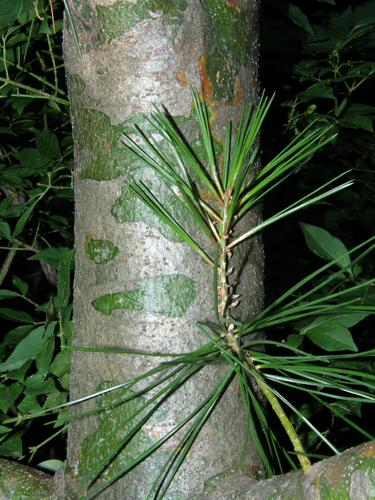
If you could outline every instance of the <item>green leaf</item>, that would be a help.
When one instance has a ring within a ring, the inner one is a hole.
[[[14,347],[29,333],[33,330],[33,325],[22,325],[8,331],[3,342],[3,344],[10,347]]]
[[[69,391],[70,385],[70,372],[67,373],[65,373],[59,380],[59,384],[60,382],[61,387],[67,391]]]
[[[31,206],[26,209],[19,218],[14,229],[12,237],[15,238],[22,232],[32,213],[37,203],[38,202],[34,202]]]
[[[0,456],[12,457],[12,458],[16,459],[21,457],[23,453],[22,450],[23,450],[22,445],[22,440],[20,436],[13,436],[8,439],[2,442],[0,446]]]
[[[353,313],[341,312],[337,315],[331,314],[322,317],[322,322],[326,321],[331,322],[335,322],[345,327],[349,328],[355,325],[361,321],[365,318],[371,314],[369,313]]]
[[[350,107],[344,114],[340,119],[340,123],[343,127],[347,128],[356,129],[362,129],[372,133],[374,132],[373,125],[373,120],[375,119],[375,115],[373,116],[368,116],[368,114],[362,114],[354,110]]]
[[[21,413],[22,414],[30,414],[40,412],[41,408],[36,396],[34,395],[26,395],[18,406],[17,408]]]
[[[358,349],[354,342],[350,331],[345,327],[335,322],[326,322],[326,323],[309,328],[305,335],[315,344],[327,351],[339,351],[348,350],[357,352]]]
[[[4,221],[0,221],[0,236],[1,236],[10,241],[12,240],[12,238],[9,224],[8,223]]]
[[[49,368],[49,371],[53,374],[58,378],[61,378],[64,374],[69,373],[71,364],[71,353],[67,350],[63,350],[56,355]]]
[[[23,296],[26,296],[28,292],[29,288],[29,285],[24,281],[20,278],[15,275],[13,275],[12,278],[12,283],[20,292]]]
[[[23,391],[23,386],[17,382],[9,385],[0,384],[0,409],[3,413],[7,413],[9,409],[14,403]]]
[[[303,337],[302,335],[294,334],[289,334],[287,338],[287,344],[292,347],[297,348],[299,348],[303,341]]]
[[[39,27],[39,33],[44,34],[51,34],[52,32],[51,27],[50,29],[48,21],[46,17],[45,16]]]
[[[60,460],[56,459],[50,459],[44,461],[37,464],[39,468],[44,469],[51,472],[56,472],[62,468],[64,467],[64,462]]]
[[[47,158],[54,159],[61,157],[61,152],[58,140],[56,134],[45,128],[43,131],[36,135],[36,146],[39,153]]]
[[[308,101],[318,99],[323,99],[323,98],[335,100],[336,99],[332,88],[328,84],[318,82],[310,86],[306,89],[298,94],[298,99],[304,101]]]
[[[58,290],[57,295],[54,301],[55,307],[59,310],[67,305],[69,301],[70,295],[70,271],[72,266],[74,254],[74,250],[68,250],[63,254],[61,259],[59,263],[58,272]]]
[[[50,363],[53,357],[55,346],[55,337],[51,337],[47,339],[46,338],[44,347],[36,357],[36,362],[37,370],[39,375],[44,376],[48,373]]]
[[[18,369],[25,363],[30,360],[34,360],[43,348],[44,346],[43,338],[45,329],[44,326],[40,326],[31,332],[22,340],[19,343],[7,359],[7,360],[0,364],[0,372],[3,372]]]
[[[27,360],[21,367],[17,369],[13,369],[9,371],[7,371],[7,378],[13,380],[20,381],[18,382],[23,382],[30,367],[33,362],[33,360]]]
[[[62,392],[57,390],[47,395],[47,397],[43,405],[43,410],[48,409],[54,408],[63,404],[67,402],[68,396],[67,392]]]
[[[327,231],[319,227],[304,223],[300,223],[308,248],[314,253],[325,260],[330,261],[338,259],[337,264],[341,269],[350,270],[351,262],[350,256],[346,247],[342,241],[332,235]]]
[[[70,249],[66,247],[50,247],[39,252],[35,254],[28,258],[28,260],[38,260],[46,263],[50,265],[55,268],[58,268],[60,262],[63,257],[66,253],[70,251]]]
[[[313,35],[315,34],[315,33],[312,27],[308,18],[298,6],[289,3],[288,8],[288,17],[298,26],[302,28],[307,32]]]
[[[10,290],[0,289],[0,300],[3,299],[11,298],[20,297],[20,294],[17,292]]]
[[[18,170],[18,171],[22,177],[27,177],[35,175],[39,175],[47,170],[52,164],[52,159],[45,155],[35,148],[26,148],[19,151],[17,155],[18,159],[23,170]]]
[[[23,5],[23,0],[1,0],[0,5],[0,27],[4,27],[12,25],[12,24],[18,17],[21,14]]]
[[[56,391],[56,387],[54,382],[52,378],[46,378],[42,375],[38,373],[30,376],[24,382],[25,390],[25,394],[35,396],[39,396],[37,395],[52,393]]]
[[[31,97],[17,97],[12,100],[11,99],[11,104],[12,108],[16,111],[19,116],[21,116],[27,106],[35,101],[36,100]]]
[[[362,404],[361,402],[353,401],[345,401],[339,400],[339,401],[332,403],[332,407],[336,408],[342,413],[345,415],[355,415],[360,418],[361,418],[362,408]]]
[[[34,323],[34,318],[27,313],[26,312],[10,308],[0,308],[0,316],[8,320],[15,321],[23,323]]]

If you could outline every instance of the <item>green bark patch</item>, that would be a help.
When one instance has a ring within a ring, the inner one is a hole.
[[[115,126],[111,125],[110,118],[102,112],[86,108],[76,108],[74,112],[74,133],[76,142],[79,148],[79,154],[81,162],[81,168],[80,177],[85,179],[104,180],[111,180],[125,173],[129,152],[124,147],[120,145],[120,138],[123,130],[123,126]]]
[[[144,202],[137,197],[130,189],[129,181],[125,180],[123,184],[122,189],[122,193],[111,209],[111,213],[118,223],[135,222],[143,222],[149,226],[157,229],[164,237],[173,242],[182,242],[182,239],[166,224],[146,206]],[[158,199],[177,220],[186,220],[186,211],[183,205],[166,187],[160,180],[155,177],[149,177],[146,182],[151,191],[156,194]]]
[[[234,101],[236,97],[236,82],[239,69],[239,64],[230,57],[225,49],[219,48],[207,56],[206,70],[212,84],[213,90],[213,98],[219,101]],[[222,64],[224,60],[226,64]]]
[[[375,498],[375,459],[372,455],[368,456],[365,451],[361,460],[359,457],[353,457],[351,461],[343,460],[339,460],[335,463],[329,466],[322,477],[320,477],[320,497],[329,500],[348,500],[357,497],[353,488],[353,482],[358,482],[357,487],[361,486],[364,487],[367,482],[368,489],[372,490],[369,498]]]
[[[241,66],[245,66],[249,63],[251,38],[250,28],[251,24],[248,18],[234,2],[225,2],[222,0],[202,0],[202,5],[208,16],[209,23],[212,25],[209,31],[211,39],[207,45],[212,48],[207,56],[206,71],[212,85],[213,98],[219,101],[229,102],[236,100],[236,78]]]
[[[97,264],[105,264],[109,262],[115,258],[119,252],[119,248],[109,240],[93,239],[89,236],[86,239],[85,248],[85,252],[88,258]]]
[[[83,79],[78,75],[76,74],[71,74],[73,75],[68,75],[67,80],[68,78],[69,84],[70,94],[77,96],[82,95],[85,89],[85,83]]]
[[[26,499],[36,499],[45,500],[53,498],[53,489],[54,485],[51,476],[45,474],[40,471],[31,468],[18,463],[0,459],[0,498],[17,500]]]
[[[250,25],[248,17],[238,8],[234,8],[222,0],[202,0],[203,7],[209,16],[212,22],[215,34],[216,46],[221,48],[228,52],[240,64],[244,66],[249,59]]]
[[[184,315],[196,296],[196,283],[190,278],[182,274],[174,274],[172,275],[162,275],[141,280],[137,289],[106,294],[92,301],[93,307],[102,314],[107,316],[111,315],[114,310],[126,310],[143,311],[162,314],[168,316],[182,316]]]
[[[121,389],[109,393],[97,399],[98,418],[99,422],[97,430],[83,441],[78,471],[83,480],[89,482],[98,471],[109,462],[111,463],[100,478],[104,481],[108,481],[121,469],[127,465],[148,446],[152,445],[153,441],[145,432],[140,431],[127,443],[126,436],[141,419],[144,415],[142,408],[146,400],[140,396],[132,398],[134,393],[128,389]],[[111,387],[117,383],[107,381],[99,385],[98,391]],[[113,453],[117,450],[122,450],[112,459]]]
[[[134,155],[130,152],[128,169],[131,174],[126,177],[122,187],[122,193],[111,208],[111,213],[118,223],[143,222],[149,226],[157,229],[164,237],[173,242],[182,242],[181,238],[166,224],[158,217],[134,194],[130,188],[131,181],[142,180],[177,221],[181,223],[186,230],[193,233],[196,229],[193,221],[188,214],[184,205],[159,178]],[[182,116],[175,116],[174,120],[182,135],[188,139],[197,157],[207,163],[207,154],[202,140],[196,137],[198,126],[195,118]],[[132,122],[126,123],[123,128],[124,134],[135,133],[131,124],[135,123],[149,136],[155,131],[144,116],[140,115],[132,117]],[[157,147],[165,157],[169,158],[170,164],[175,164],[175,158],[164,141],[160,142]],[[214,137],[214,146],[217,159],[223,154],[223,144]],[[152,151],[146,149],[149,154],[153,155]]]
[[[128,175],[144,167],[143,162],[136,157],[131,151],[122,144],[121,140],[124,134],[134,134],[134,124],[137,124],[147,135],[153,130],[145,115],[140,113],[135,114],[124,123],[117,125],[112,125],[109,116],[100,111],[94,109],[77,107],[73,110],[74,114],[74,137],[79,150],[79,156],[81,167],[80,177],[83,179],[104,180],[111,180],[123,175]]]
[[[163,23],[172,25],[181,24],[184,18],[183,14],[187,6],[187,0],[138,0],[137,4],[126,1],[120,1],[110,6],[97,5],[97,15],[100,26],[98,39],[103,43],[110,43],[113,39],[122,35],[129,29],[145,19],[160,19]]]
[[[87,0],[73,0],[73,3],[75,11],[82,17],[86,19],[90,19],[91,10],[90,8],[89,1]]]
[[[188,498],[185,493],[179,491],[175,491],[175,492],[168,493],[168,491],[164,496],[164,500],[185,500]]]

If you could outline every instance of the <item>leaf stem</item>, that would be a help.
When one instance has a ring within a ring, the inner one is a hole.
[[[279,420],[287,434],[292,444],[294,450],[301,465],[302,469],[304,473],[308,473],[311,467],[311,463],[296,432],[296,431],[283,409],[277,398],[272,391],[268,386],[261,378],[262,377],[257,377],[256,380],[258,386],[271,405]]]

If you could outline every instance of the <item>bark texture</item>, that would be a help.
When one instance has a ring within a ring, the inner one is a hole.
[[[165,106],[199,150],[201,146],[192,114],[192,101],[189,86],[202,87],[213,112],[212,120],[218,145],[223,141],[225,125],[229,118],[236,121],[242,104],[258,100],[257,0],[176,0],[172,2],[159,0],[71,0],[68,5],[77,30],[82,55],[77,52],[70,25],[66,23],[64,35],[64,54],[71,104],[75,154],[75,226],[76,270],[74,308],[75,344],[122,347],[161,352],[187,352],[207,341],[192,322],[214,318],[210,269],[165,226],[158,221],[129,191],[129,183],[132,178],[144,180],[185,226],[199,239],[195,226],[171,199],[165,187],[120,144],[121,133],[132,131],[132,124],[137,123],[146,130],[148,126],[142,114],[151,112],[155,104]],[[170,498],[187,499],[193,492],[203,492],[203,483],[214,475],[240,470],[240,452],[244,442],[245,426],[237,389],[233,386],[210,418],[170,489]],[[126,431],[126,414],[134,409],[134,402],[100,420],[95,417],[82,419],[71,424],[68,442],[68,457],[72,476],[88,474]],[[116,468],[163,434],[207,396],[224,368],[206,368],[184,386],[140,433],[130,449],[120,454],[107,476],[115,473]],[[72,399],[88,394],[104,384],[116,384],[152,366],[149,358],[91,353],[76,353],[73,358],[71,394]],[[256,239],[238,252],[237,263],[241,270],[241,290],[250,306],[250,315],[261,309],[263,294],[263,252],[260,240]],[[104,498],[123,498],[125,488],[129,499],[144,499],[162,464],[176,445],[172,439],[164,448],[103,494]],[[247,446],[243,473],[253,474],[260,464],[252,446]],[[251,226],[259,218],[256,212],[245,222]]]
[[[237,474],[233,476],[229,473],[220,474],[205,482],[204,493],[192,494],[189,500],[325,500],[329,499],[346,500],[368,500],[375,497],[375,442],[373,441],[347,450],[340,455],[322,461],[314,465],[308,474],[304,475],[300,471],[278,476],[268,480],[256,481],[246,476]],[[28,498],[53,499],[65,500],[69,497],[60,487],[59,480],[55,481],[56,487],[54,491],[52,477],[48,475],[8,460],[0,460],[0,500],[8,500]]]
[[[322,461],[314,465],[308,473],[304,475],[301,471],[281,475],[265,481],[255,481],[245,477],[237,477],[235,481],[231,478],[219,477],[206,487],[206,494],[197,496],[193,500],[326,500],[330,499],[345,500],[368,500],[375,497],[375,442],[373,441],[357,447],[349,449],[337,456]]]

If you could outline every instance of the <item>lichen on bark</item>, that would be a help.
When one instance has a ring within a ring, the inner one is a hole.
[[[196,285],[194,281],[185,275],[180,274],[176,275],[166,275],[156,276],[146,279],[140,281],[136,289],[112,293],[101,296],[92,301],[93,307],[102,314],[109,316],[116,310],[128,310],[149,312],[171,316],[183,316],[195,298],[196,294]]]
[[[117,256],[120,250],[115,244],[108,240],[98,239],[93,239],[89,234],[86,238],[85,251],[88,258],[96,264],[100,264],[101,265],[106,264]]]
[[[139,0],[135,3],[121,0],[109,6],[101,5],[97,5],[97,15],[100,26],[99,39],[102,43],[109,43],[115,38],[120,36],[138,23],[145,19],[157,19],[166,24],[180,24],[184,21],[183,13],[187,6],[187,0]]]

